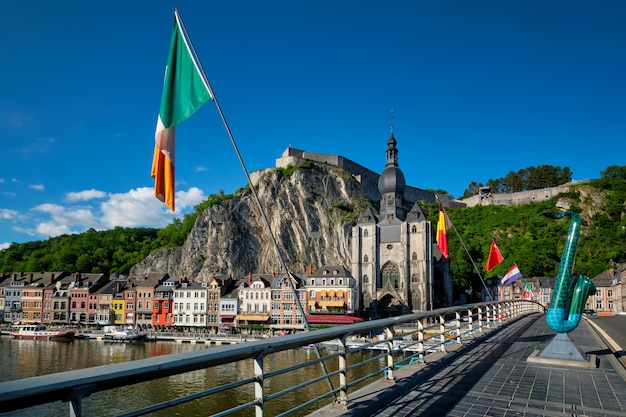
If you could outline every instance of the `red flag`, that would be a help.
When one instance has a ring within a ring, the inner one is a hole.
[[[447,227],[446,217],[443,210],[440,210],[439,217],[437,225],[437,233],[436,237],[437,245],[439,249],[443,256],[447,259],[449,256],[449,252],[448,247],[446,225]]]
[[[496,244],[493,239],[492,241],[488,258],[485,268],[488,272],[492,269],[504,260],[504,259]]]

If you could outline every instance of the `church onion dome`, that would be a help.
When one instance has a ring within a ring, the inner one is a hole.
[[[397,167],[389,167],[384,170],[379,178],[378,184],[378,188],[381,195],[389,193],[403,194],[405,189],[406,184],[404,176],[401,170]]]
[[[396,147],[396,140],[392,132],[388,142],[388,148],[386,152],[386,167],[379,178],[378,184],[378,188],[381,195],[389,193],[396,193],[403,194],[405,189],[406,184],[404,176],[398,165],[398,151]]]

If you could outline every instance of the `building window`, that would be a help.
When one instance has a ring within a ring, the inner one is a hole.
[[[383,287],[389,282],[394,288],[398,288],[399,273],[398,269],[396,265],[392,263],[388,263],[381,269],[382,287]]]
[[[363,233],[364,238],[365,237],[368,237],[369,234],[367,229],[365,229]]]
[[[363,259],[365,263],[369,262],[369,260],[368,255],[364,255],[364,258]]]
[[[365,284],[369,283],[369,279],[368,275],[364,275],[363,278],[363,283],[365,283]]]
[[[413,252],[412,255],[412,260],[415,261],[417,260],[417,256],[416,252]]]

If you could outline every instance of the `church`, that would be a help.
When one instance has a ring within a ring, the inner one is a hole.
[[[356,282],[359,310],[372,318],[378,318],[425,311],[450,305],[452,301],[452,278],[450,270],[449,260],[442,256],[435,243],[436,225],[434,230],[417,201],[410,203],[405,200],[406,181],[398,163],[398,155],[397,142],[392,131],[387,144],[385,169],[378,179],[378,189],[380,193],[380,206],[377,215],[370,206],[362,213],[352,231],[352,241],[351,272]]]

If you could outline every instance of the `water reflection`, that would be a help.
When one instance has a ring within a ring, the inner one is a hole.
[[[210,349],[210,345],[167,342],[152,342],[131,344],[84,340],[69,342],[14,340],[3,336],[0,340],[0,381],[18,379],[70,370],[123,362],[151,357],[202,349]],[[145,407],[236,381],[253,377],[253,361],[246,360],[151,381],[91,395],[83,400],[83,415],[114,416],[141,407]],[[254,389],[252,385],[245,385],[217,395],[183,404],[151,415],[162,417],[176,415],[192,417],[210,415],[254,400]],[[267,402],[264,407],[266,415],[275,415],[330,390],[326,379],[308,387]],[[323,374],[320,364],[314,364],[264,381],[266,393],[275,393]],[[296,349],[266,356],[263,369],[267,372],[285,369],[316,357],[305,349]],[[1,416],[28,416],[32,415],[53,416],[70,414],[68,403],[55,403],[5,414]],[[350,371],[350,381],[377,370],[385,362],[381,359],[361,368]],[[349,365],[375,353],[364,352],[347,356]],[[328,360],[326,367],[330,372],[337,368],[338,357]],[[249,409],[234,415],[243,416],[254,416],[254,409]],[[339,387],[339,377],[331,377],[333,387]],[[322,355],[335,353],[321,350]]]

